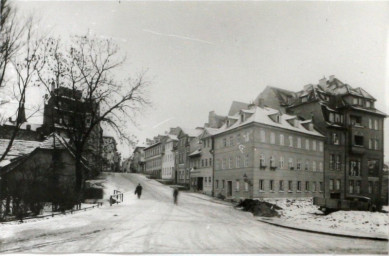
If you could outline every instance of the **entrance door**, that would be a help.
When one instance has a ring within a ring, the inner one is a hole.
[[[227,181],[227,196],[231,197],[232,195],[232,181]]]
[[[197,180],[197,189],[200,191],[204,190],[203,189],[203,177],[198,177]]]

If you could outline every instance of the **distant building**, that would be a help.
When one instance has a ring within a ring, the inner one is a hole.
[[[140,173],[145,173],[145,157],[144,146],[137,146],[134,150],[134,151],[131,157],[132,157],[131,166],[130,165],[131,172]]]
[[[178,136],[178,141],[176,149],[176,165],[177,173],[176,182],[179,184],[184,185],[189,187],[190,181],[190,161],[189,157],[190,153],[190,145],[191,141],[199,136],[202,132],[204,128],[199,127],[195,129],[187,129],[181,127],[181,130]]]
[[[219,129],[206,127],[200,135],[198,136],[198,140],[193,140],[191,143],[190,163],[190,167],[191,189],[209,195],[213,195],[213,169],[214,165],[213,156],[213,139],[212,137]]]
[[[163,146],[163,142],[160,140],[156,140],[153,144],[145,148],[144,147],[145,159],[145,173],[149,175],[149,176],[153,178],[160,179],[162,178],[162,157],[164,148]]]
[[[120,168],[119,169],[121,157],[117,150],[117,144],[115,138],[111,136],[104,136],[103,139],[102,155],[103,163],[103,168],[102,166],[103,171],[108,172],[118,172]]]
[[[323,190],[323,150],[324,136],[315,130],[311,120],[301,121],[295,116],[286,115],[275,109],[264,107],[259,107],[252,104],[246,109],[241,109],[233,115],[227,117],[227,121],[213,136],[214,142],[213,146],[214,156],[214,195],[222,195],[229,199],[258,198],[277,198],[322,196]]]
[[[174,148],[175,148],[178,141],[178,139],[176,135],[171,134],[167,134],[163,144],[163,153],[164,153],[162,157],[162,172],[161,177],[162,179],[167,180],[174,181],[175,179],[175,153]]]

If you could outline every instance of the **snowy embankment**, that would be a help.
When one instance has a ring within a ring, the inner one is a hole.
[[[317,206],[313,205],[312,199],[268,199],[264,201],[280,206],[283,210],[278,210],[280,217],[277,221],[277,223],[291,224],[292,226],[304,229],[314,230],[322,232],[351,234],[360,235],[366,234],[371,235],[388,236],[389,232],[389,213],[360,211],[338,211],[324,216],[321,211],[319,211]]]

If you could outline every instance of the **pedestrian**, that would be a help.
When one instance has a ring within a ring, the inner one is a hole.
[[[140,199],[142,192],[142,186],[139,184],[141,183],[139,183],[136,188],[135,191],[134,195],[135,194],[137,194],[138,198],[139,199]]]
[[[174,202],[174,204],[177,204],[177,200],[178,194],[179,192],[177,188],[175,188],[173,192]]]

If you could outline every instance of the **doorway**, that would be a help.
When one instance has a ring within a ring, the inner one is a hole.
[[[232,181],[227,181],[227,196],[230,197],[232,196]]]

